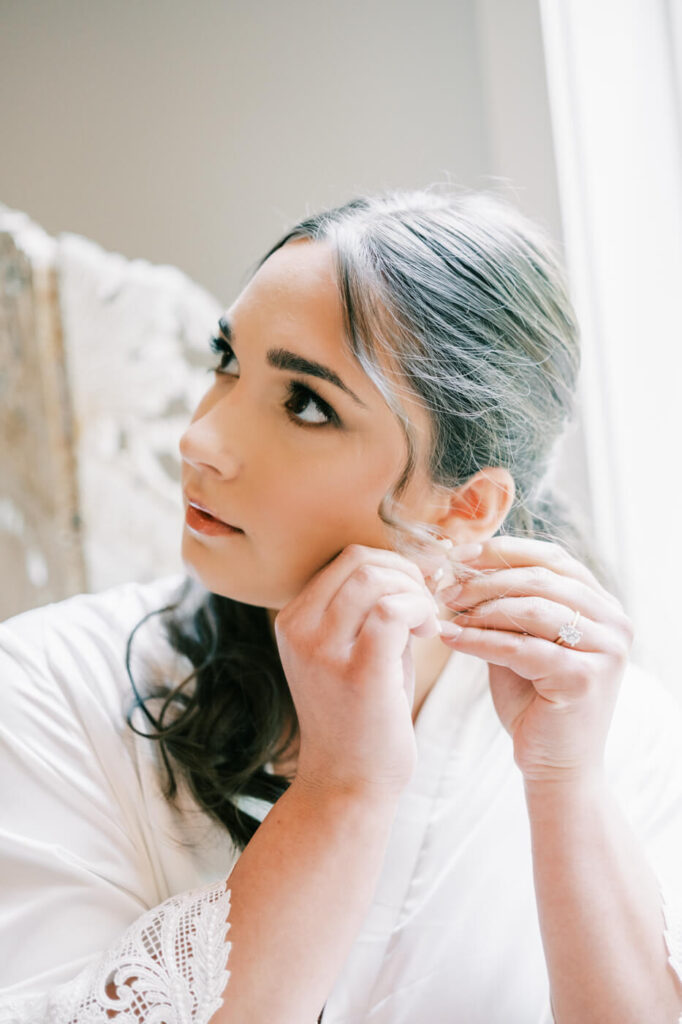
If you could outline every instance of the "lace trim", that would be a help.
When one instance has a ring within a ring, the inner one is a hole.
[[[665,943],[669,953],[668,962],[682,984],[682,910],[667,894],[667,887],[659,880],[659,888],[665,925],[664,934]],[[682,1012],[678,1019],[677,1024],[682,1024]]]
[[[223,1003],[222,995],[230,974],[226,969],[231,943],[226,941],[231,893],[221,881],[171,897],[136,920],[118,943],[71,981],[42,996],[31,996],[0,1004],[0,1024],[107,1024],[112,1019],[119,1024],[206,1024]]]
[[[665,924],[664,937],[669,954],[668,962],[682,984],[682,907],[678,906],[676,902],[668,896],[668,888],[659,880],[659,890],[661,897],[663,915]]]

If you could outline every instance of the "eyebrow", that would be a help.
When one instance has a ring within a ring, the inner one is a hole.
[[[334,385],[344,391],[358,404],[364,408],[368,406],[344,382],[332,369],[318,362],[304,357],[285,349],[279,348],[268,349],[266,356],[267,363],[275,368],[297,372],[322,379]],[[219,318],[218,323],[221,333],[226,340],[231,343],[235,340],[233,328],[227,317],[224,315]]]

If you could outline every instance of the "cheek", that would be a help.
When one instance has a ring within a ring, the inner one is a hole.
[[[378,514],[379,505],[383,496],[399,475],[401,466],[386,466],[386,461],[367,451],[340,452],[337,447],[314,461],[309,456],[272,464],[263,475],[270,515],[276,514],[274,530],[284,547],[293,538],[302,538],[297,552],[320,545],[336,546],[338,550],[350,543],[371,543],[377,546],[384,541],[384,528]]]

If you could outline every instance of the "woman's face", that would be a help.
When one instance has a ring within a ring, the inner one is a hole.
[[[223,366],[196,410],[180,442],[184,506],[191,498],[243,532],[208,537],[184,524],[181,555],[185,567],[211,591],[250,604],[277,610],[287,604],[316,572],[351,543],[387,548],[390,543],[377,511],[382,497],[401,474],[408,450],[401,429],[381,395],[350,353],[345,340],[342,306],[334,274],[331,249],[324,243],[298,240],[282,246],[261,267],[225,315],[231,331],[230,348],[215,360]],[[403,497],[403,507],[420,518],[428,518],[430,490],[427,475],[419,468]],[[425,445],[429,436],[427,414],[409,399],[404,403]],[[336,383],[292,366],[290,355],[319,364],[335,375]]]

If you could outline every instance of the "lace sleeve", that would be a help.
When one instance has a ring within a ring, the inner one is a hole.
[[[225,941],[229,928],[230,892],[222,881],[173,896],[144,914],[129,927],[119,942],[69,982],[59,986],[47,994],[0,1002],[0,1024],[106,1024],[112,1019],[121,1024],[206,1024],[223,1002],[223,994],[230,972],[226,969],[231,943]]]

